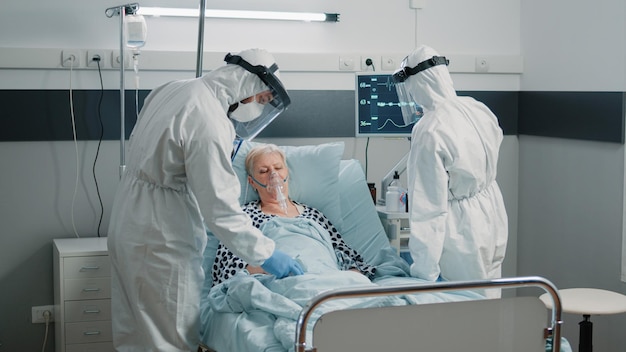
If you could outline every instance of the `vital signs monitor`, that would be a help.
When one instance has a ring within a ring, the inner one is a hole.
[[[355,97],[356,137],[410,137],[414,123],[407,125],[404,122],[397,93],[390,73],[358,72],[356,76]]]

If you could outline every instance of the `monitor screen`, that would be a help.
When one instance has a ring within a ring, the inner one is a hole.
[[[410,137],[412,129],[414,124],[406,125],[404,123],[396,90],[390,74],[370,72],[360,72],[356,74],[355,98],[356,104],[356,137]]]

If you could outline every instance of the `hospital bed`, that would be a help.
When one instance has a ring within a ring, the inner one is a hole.
[[[555,343],[548,345],[556,351],[568,351],[570,347],[560,349],[560,302],[556,288],[547,280],[535,277],[477,281],[428,283],[408,276],[409,266],[390,245],[375,208],[360,163],[355,160],[342,160],[344,143],[339,142],[312,146],[284,147],[290,172],[290,197],[321,210],[339,230],[344,240],[359,252],[366,261],[378,267],[378,273],[373,285],[321,290],[294,311],[286,311],[288,305],[273,293],[258,290],[256,277],[246,278],[244,287],[251,295],[238,301],[222,296],[224,289],[213,288],[210,274],[219,242],[210,232],[203,265],[207,276],[202,295],[201,312],[201,344],[206,351],[230,352],[263,351],[338,351],[413,350],[436,351],[471,350],[490,351],[546,351],[546,339]],[[487,300],[473,290],[480,288],[512,288],[533,286],[543,290],[532,296]],[[247,188],[246,176],[243,163],[248,150],[256,143],[245,142],[232,162],[242,185],[241,204],[255,199],[256,195]],[[554,308],[550,313],[538,297],[543,292],[549,292],[554,301]],[[407,302],[398,304],[398,298]]]

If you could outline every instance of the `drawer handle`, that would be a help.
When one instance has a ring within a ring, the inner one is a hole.
[[[83,288],[83,292],[97,292],[101,290],[100,288]]]
[[[86,314],[99,314],[100,312],[101,311],[96,309],[94,310],[83,310],[83,313]]]
[[[90,336],[99,335],[102,333],[99,331],[87,331],[85,332],[82,333],[86,336]]]
[[[98,270],[101,268],[98,266],[85,266],[81,267],[80,272],[84,271],[91,271]]]
[[[409,231],[410,229],[410,227],[402,227],[401,226],[400,231]]]

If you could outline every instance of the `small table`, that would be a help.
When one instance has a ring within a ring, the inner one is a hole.
[[[590,288],[571,288],[559,290],[563,311],[568,313],[583,314],[583,320],[579,324],[579,352],[592,352],[592,336],[593,324],[590,320],[590,315],[605,315],[622,313],[626,312],[626,295],[606,290]],[[550,295],[547,292],[539,297],[543,302],[547,308],[551,309],[553,305]]]

